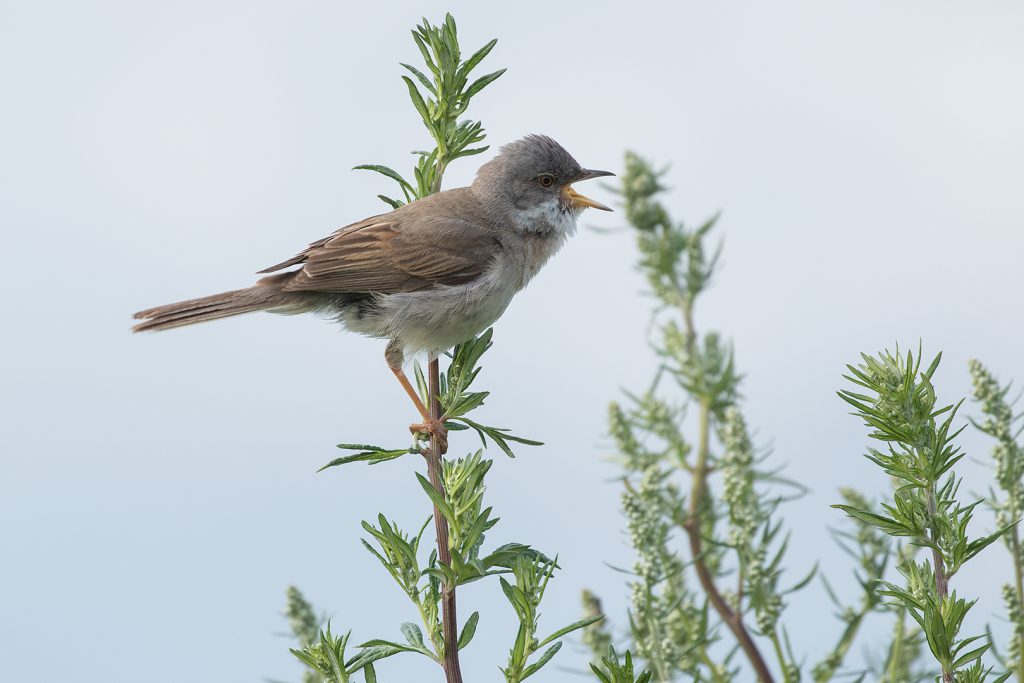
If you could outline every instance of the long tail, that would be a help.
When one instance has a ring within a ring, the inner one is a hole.
[[[294,306],[295,302],[293,297],[279,291],[275,286],[257,285],[246,289],[236,290],[157,307],[135,313],[133,318],[144,321],[132,327],[133,332],[163,330],[257,311]]]

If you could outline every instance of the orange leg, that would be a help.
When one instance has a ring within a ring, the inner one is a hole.
[[[413,403],[423,419],[423,422],[410,425],[409,430],[414,434],[425,434],[437,436],[442,454],[447,452],[447,429],[444,425],[442,420],[436,420],[431,417],[430,412],[402,368],[402,356],[400,348],[393,344],[389,344],[385,355],[388,365]]]

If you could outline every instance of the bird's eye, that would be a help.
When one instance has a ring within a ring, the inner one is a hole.
[[[555,180],[554,176],[550,174],[542,174],[538,177],[538,181],[542,187],[549,188],[554,184]]]

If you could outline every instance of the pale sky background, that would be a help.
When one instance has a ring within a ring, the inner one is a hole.
[[[750,424],[812,494],[785,509],[792,530],[791,581],[817,559],[847,597],[855,596],[847,562],[827,536],[842,515],[828,507],[841,484],[882,492],[885,477],[862,458],[866,432],[834,395],[844,363],[896,341],[946,353],[938,388],[950,403],[969,391],[966,359],[979,356],[1003,378],[1024,381],[1020,270],[1024,249],[1024,7],[1014,2],[479,3],[204,2],[3,2],[0,6],[0,215],[3,234],[4,329],[0,345],[0,681],[58,678],[73,683],[298,680],[281,613],[285,585],[294,583],[355,638],[399,637],[398,625],[416,615],[359,541],[359,522],[382,512],[412,527],[428,512],[412,474],[414,460],[313,474],[343,440],[403,444],[413,413],[382,360],[383,343],[341,333],[319,319],[256,315],[158,335],[129,335],[130,313],[144,307],[247,285],[253,273],[336,228],[382,209],[374,194],[393,189],[382,179],[350,168],[371,161],[405,169],[427,139],[407,100],[398,62],[419,60],[408,31],[420,17],[455,12],[467,48],[500,38],[485,66],[509,71],[472,104],[495,146],[537,131],[560,140],[585,165],[619,171],[627,148],[671,166],[669,205],[677,217],[696,223],[720,208],[726,245],[722,273],[699,313],[699,324],[735,340]],[[577,618],[580,589],[596,589],[620,633],[625,626],[625,579],[606,565],[630,565],[605,429],[606,404],[624,388],[646,386],[655,363],[645,341],[648,308],[630,234],[581,231],[514,303],[498,325],[481,383],[495,393],[480,416],[548,443],[511,461],[496,453],[487,496],[502,520],[491,541],[525,541],[559,557],[564,568],[548,592],[542,624],[551,630]],[[484,614],[476,640],[463,657],[468,680],[493,681],[515,634],[512,614],[496,583],[480,582],[460,592],[460,612]],[[786,620],[798,652],[815,662],[839,633],[819,584],[794,599]],[[956,581],[962,593],[980,595],[972,628],[1001,611],[997,590],[1010,568],[1003,547],[992,547]],[[965,493],[987,487],[988,442],[968,430]],[[381,681],[442,680],[426,661],[397,657],[379,667]],[[580,648],[569,645],[536,681],[574,680],[564,669],[583,666]],[[448,187],[467,183],[484,156],[452,167]],[[623,225],[622,213],[584,216],[587,225],[609,229]],[[884,641],[889,626],[874,625],[857,647]],[[474,447],[472,438],[455,436],[454,455]],[[611,202],[613,195],[593,185],[586,194]]]

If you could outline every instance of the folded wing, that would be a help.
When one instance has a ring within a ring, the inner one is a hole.
[[[402,219],[393,213],[368,219],[342,229],[328,237],[313,243],[304,251],[292,258],[259,272],[272,273],[292,266],[301,265],[289,278],[274,277],[282,291],[302,291],[332,293],[393,293],[419,291],[438,285],[455,285],[468,283],[483,274],[500,248],[500,242],[460,219],[447,217],[429,218],[431,225],[417,225],[415,230],[402,225]]]

